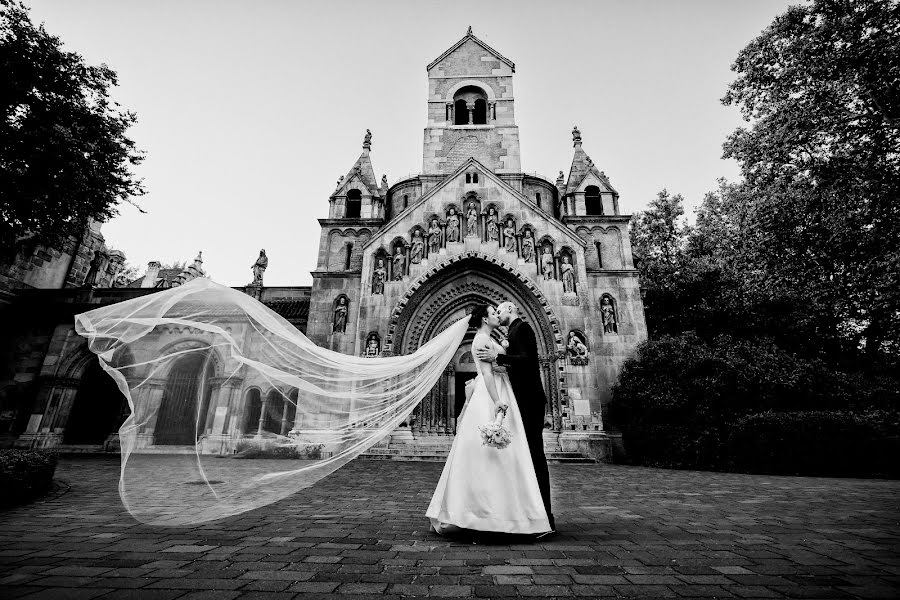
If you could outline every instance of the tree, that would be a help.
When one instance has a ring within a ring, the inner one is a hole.
[[[664,188],[649,205],[648,209],[634,214],[631,221],[630,233],[631,245],[635,255],[639,258],[638,265],[642,284],[649,289],[665,289],[672,284],[671,277],[678,269],[686,231],[683,224],[679,221],[684,215],[683,197],[679,194],[672,195]]]
[[[732,69],[738,74],[722,102],[738,106],[749,126],[735,131],[724,144],[725,156],[738,160],[745,182],[741,191],[744,202],[731,205],[731,219],[741,227],[743,274],[749,289],[760,296],[801,298],[808,305],[824,336],[842,340],[850,347],[864,347],[871,360],[882,350],[896,351],[900,331],[900,159],[900,3],[896,0],[818,0],[808,5],[791,7],[740,53]]]
[[[116,73],[105,65],[89,66],[78,53],[63,50],[61,40],[31,22],[27,8],[19,2],[0,0],[0,70],[3,74],[3,84],[0,88],[0,250],[0,259],[10,259],[19,249],[40,244],[57,247],[70,236],[80,237],[89,219],[105,222],[116,214],[118,205],[144,193],[141,183],[131,169],[142,161],[142,155],[126,135],[127,129],[136,122],[135,114],[124,110],[109,98],[109,89],[117,84]]]

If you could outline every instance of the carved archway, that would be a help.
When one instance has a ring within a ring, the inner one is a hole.
[[[448,258],[430,269],[412,284],[393,312],[385,342],[385,349],[397,354],[413,353],[420,345],[436,335],[463,315],[467,307],[480,302],[498,303],[508,299],[516,302],[522,315],[534,327],[538,340],[541,366],[545,376],[553,428],[558,429],[561,425],[561,413],[566,403],[563,396],[565,388],[564,373],[556,366],[556,361],[564,355],[564,344],[557,319],[543,295],[533,281],[513,266],[495,257],[472,251]]]

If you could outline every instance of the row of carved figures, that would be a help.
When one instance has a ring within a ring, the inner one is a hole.
[[[478,237],[478,219],[482,218],[483,226],[482,242],[497,242],[505,251],[523,259],[527,263],[534,263],[540,276],[545,280],[560,280],[563,285],[563,292],[571,294],[576,294],[576,274],[571,251],[554,252],[552,243],[548,240],[536,242],[532,228],[526,225],[517,233],[514,218],[507,218],[501,230],[499,226],[495,209],[491,206],[487,211],[479,213],[472,202],[466,217],[466,237]],[[420,227],[414,228],[410,241],[402,240],[394,243],[393,254],[389,256],[382,250],[376,251],[373,263],[372,294],[383,294],[385,281],[400,281],[409,274],[410,265],[419,264],[430,256],[437,254],[450,243],[460,243],[461,222],[454,207],[449,207],[446,219],[432,218],[427,232]]]

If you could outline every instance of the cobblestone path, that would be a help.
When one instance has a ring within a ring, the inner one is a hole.
[[[538,544],[506,540],[447,540],[428,532],[424,512],[442,465],[358,460],[309,489],[267,507],[205,526],[179,529],[147,527],[136,522],[124,511],[117,494],[118,460],[63,457],[56,475],[70,490],[0,514],[0,598],[180,600],[285,599],[444,597],[827,598],[899,598],[900,590],[900,481],[755,476],[600,465],[550,465],[559,535]]]

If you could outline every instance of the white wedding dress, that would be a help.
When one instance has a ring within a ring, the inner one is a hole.
[[[463,409],[457,424],[457,433],[439,481],[426,513],[436,533],[445,533],[461,529],[518,534],[529,534],[545,532],[551,529],[543,503],[526,439],[520,412],[507,374],[499,367],[493,367],[496,385],[500,400],[508,404],[509,408],[503,424],[511,431],[512,441],[504,450],[483,445],[478,427],[495,420],[496,410],[481,374],[483,370],[492,368],[490,364],[479,362],[473,392]],[[473,342],[473,348],[489,343],[502,353],[502,348],[488,337],[480,334]]]

